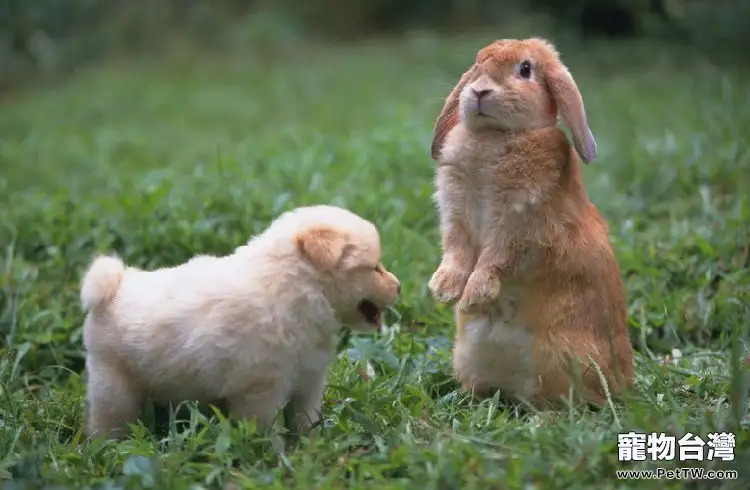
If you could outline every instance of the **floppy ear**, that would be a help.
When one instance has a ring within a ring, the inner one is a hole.
[[[473,64],[470,69],[463,74],[458,83],[449,94],[445,102],[444,106],[435,123],[433,133],[433,140],[431,146],[431,155],[434,161],[438,159],[445,138],[450,130],[458,124],[459,118],[458,110],[460,94],[464,87],[474,75],[477,65]]]
[[[545,78],[549,89],[555,101],[562,119],[571,132],[574,140],[574,146],[585,163],[592,163],[597,157],[597,145],[588,124],[583,102],[577,86],[568,69],[560,62],[550,63],[545,72]]]
[[[296,236],[296,244],[301,254],[315,266],[318,270],[325,271],[333,270],[338,265],[344,254],[347,246],[347,241],[341,232],[332,228],[322,227],[307,230]]]

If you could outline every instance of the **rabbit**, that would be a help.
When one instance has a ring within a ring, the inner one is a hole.
[[[559,403],[562,399],[581,400],[597,405],[633,386],[633,355],[627,323],[626,297],[619,266],[609,240],[607,224],[586,195],[578,157],[588,164],[595,160],[598,147],[588,124],[580,92],[552,42],[542,38],[496,40],[478,51],[475,61],[448,96],[434,126],[431,153],[436,164],[435,191],[442,245],[442,260],[427,285],[437,302],[453,305],[456,330],[452,355],[453,369],[462,389],[480,397],[499,391],[535,405]],[[572,134],[573,145],[557,125],[558,112]]]

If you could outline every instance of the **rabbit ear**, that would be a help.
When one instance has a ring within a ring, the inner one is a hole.
[[[597,144],[589,127],[581,95],[576,84],[569,71],[565,66],[558,62],[550,65],[545,71],[545,76],[548,87],[558,107],[559,112],[564,122],[571,131],[574,141],[574,145],[579,155],[585,163],[592,163],[597,157]]]
[[[462,90],[473,76],[476,69],[476,63],[470,69],[463,74],[458,83],[451,91],[446,99],[444,106],[435,123],[433,134],[433,140],[431,146],[431,155],[434,161],[438,159],[445,138],[450,130],[458,124],[459,120],[458,108],[459,106],[459,97]]]

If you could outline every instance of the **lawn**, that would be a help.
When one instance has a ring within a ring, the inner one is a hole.
[[[52,86],[36,86],[0,102],[0,405],[0,480],[6,488],[133,488],[380,488],[471,489],[682,488],[686,480],[617,480],[615,469],[697,466],[738,470],[745,481],[723,482],[724,488],[747,488],[750,471],[748,373],[739,360],[748,354],[750,279],[750,100],[748,71],[647,42],[582,42],[565,35],[555,39],[582,91],[600,153],[599,160],[583,169],[589,195],[608,221],[628,293],[632,339],[637,351],[635,389],[598,412],[573,408],[555,413],[534,413],[495,399],[472,403],[459,392],[450,375],[451,311],[433,302],[425,286],[440,257],[437,215],[431,201],[433,168],[429,155],[432,125],[445,96],[481,46],[498,37],[497,31],[452,39],[423,35],[334,47],[298,43],[210,52],[174,50],[166,58],[105,61]],[[95,251],[115,251],[134,265],[148,268],[176,264],[198,253],[225,254],[262,229],[283,210],[313,202],[344,205],[374,221],[381,229],[385,264],[402,279],[403,295],[380,335],[343,335],[324,400],[324,423],[301,441],[285,461],[277,461],[266,438],[249,423],[236,423],[191,409],[176,417],[147,411],[130,439],[118,443],[85,441],[81,431],[85,388],[78,289],[82,272]],[[736,433],[735,460],[618,462],[618,434],[632,431],[682,435],[727,431]],[[526,35],[534,31],[521,27],[500,35]]]

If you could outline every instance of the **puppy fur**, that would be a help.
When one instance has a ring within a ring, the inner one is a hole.
[[[374,329],[380,325],[380,309],[394,304],[400,292],[399,280],[382,266],[379,234],[374,224],[347,210],[332,206],[321,205],[297,208],[280,216],[263,232],[225,257],[198,255],[182,265],[149,271],[127,266],[116,256],[100,256],[94,259],[82,281],[81,300],[85,311],[84,336],[88,380],[86,430],[89,436],[123,437],[126,423],[135,421],[147,396],[159,404],[192,400],[205,403],[225,403],[232,417],[257,420],[259,428],[268,427],[285,404],[292,419],[286,421],[289,428],[306,429],[319,418],[327,368],[334,357],[338,331],[345,324],[358,329]],[[369,310],[362,307],[363,299],[369,302]]]

